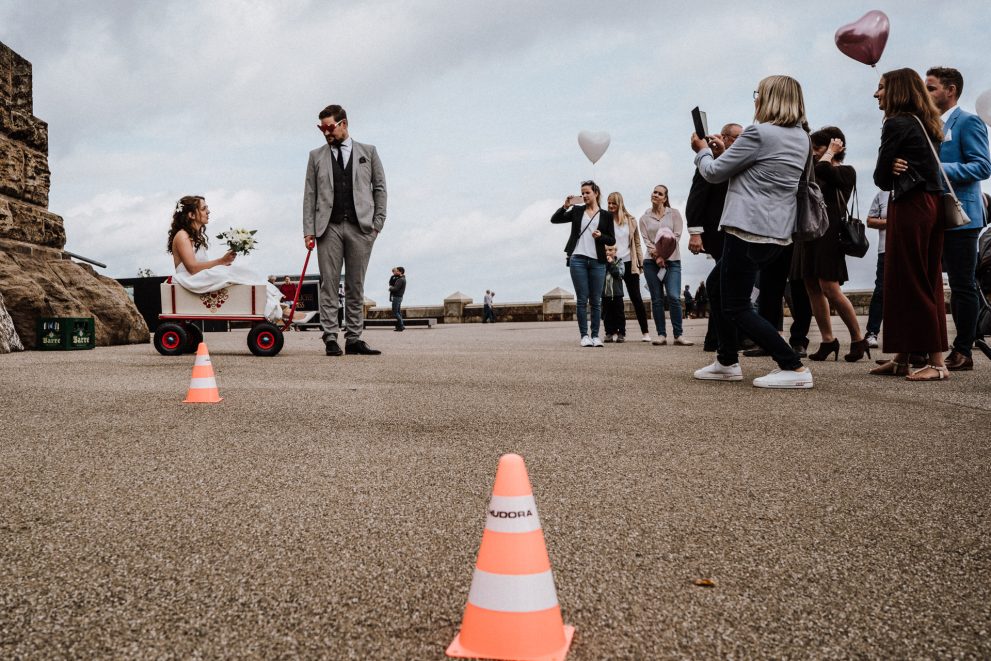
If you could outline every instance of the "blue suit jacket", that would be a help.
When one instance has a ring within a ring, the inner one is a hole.
[[[944,135],[949,134],[951,139],[943,142],[940,148],[940,157],[945,172],[950,180],[955,192],[971,222],[955,230],[982,228],[986,224],[980,182],[991,177],[991,158],[987,126],[978,116],[964,111],[957,107],[951,114],[944,127]]]

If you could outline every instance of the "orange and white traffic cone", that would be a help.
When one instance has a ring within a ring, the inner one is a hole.
[[[187,397],[182,403],[216,403],[221,401],[217,387],[210,357],[205,343],[201,342],[198,347]]]
[[[460,632],[445,652],[452,657],[529,661],[562,661],[566,656],[574,634],[574,626],[564,626],[541,527],[523,457],[507,453],[500,458],[486,523]]]

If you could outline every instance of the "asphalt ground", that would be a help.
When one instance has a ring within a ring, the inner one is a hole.
[[[867,363],[811,363],[816,388],[804,392],[754,389],[748,380],[771,369],[770,359],[743,359],[744,383],[698,382],[691,372],[713,359],[700,348],[628,343],[581,349],[573,323],[503,324],[365,332],[383,356],[324,357],[318,333],[291,333],[277,358],[256,358],[247,351],[244,331],[206,336],[223,401],[215,405],[183,405],[194,357],[165,358],[148,345],[0,355],[0,658],[220,658],[440,659],[459,628],[499,455],[516,451],[527,461],[565,621],[578,629],[569,659],[758,658],[989,658],[991,648],[991,364],[978,354],[974,372],[954,373],[947,383],[918,383],[866,375]],[[690,321],[686,335],[700,343],[705,321]]]

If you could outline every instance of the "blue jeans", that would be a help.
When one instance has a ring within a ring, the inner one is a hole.
[[[658,336],[666,337],[666,330],[664,314],[664,299],[667,299],[671,320],[672,327],[675,337],[680,337],[683,332],[682,321],[681,290],[681,260],[667,261],[667,271],[663,283],[657,279],[659,268],[653,259],[648,257],[644,261],[644,272],[650,294],[652,311]]]
[[[396,320],[396,328],[401,330],[405,328],[401,312],[401,307],[402,297],[394,297],[392,299],[392,311],[393,315]]]
[[[707,284],[707,290],[711,304],[711,314],[716,321],[719,345],[717,355],[718,363],[729,366],[738,362],[738,330],[743,332],[759,346],[769,353],[782,370],[793,370],[803,366],[798,355],[781,336],[774,326],[756,312],[751,301],[751,295],[760,269],[775,260],[786,247],[778,245],[747,242],[732,234],[727,233],[724,239],[723,252],[718,262],[719,272],[717,276],[710,275]]]
[[[957,333],[950,348],[965,356],[971,357],[971,352],[976,336],[976,329],[979,310],[979,303],[975,271],[977,266],[979,229],[945,231],[944,237],[942,265],[948,277],[948,283],[951,290],[951,311]]]
[[[607,266],[596,259],[581,255],[571,255],[569,268],[576,295],[576,312],[581,336],[589,335],[588,328],[588,307],[591,306],[591,337],[598,337],[601,317],[601,302]]]
[[[883,317],[883,295],[884,273],[884,257],[885,253],[879,253],[877,259],[875,285],[869,308],[868,318],[866,326],[866,333],[877,336],[880,334]]]

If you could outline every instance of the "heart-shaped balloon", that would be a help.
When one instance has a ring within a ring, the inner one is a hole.
[[[582,130],[578,135],[578,142],[583,152],[593,165],[601,158],[606,151],[610,143],[610,135],[606,132],[594,132]]]
[[[873,66],[879,61],[883,52],[888,38],[890,27],[889,19],[882,11],[872,10],[856,21],[841,27],[836,31],[834,39],[839,50],[852,59]]]
[[[976,112],[986,124],[991,125],[991,89],[990,89],[980,94],[976,101]]]

